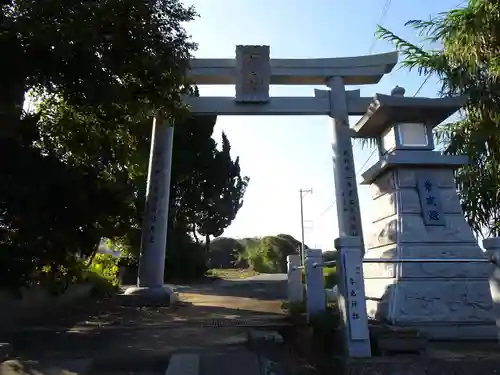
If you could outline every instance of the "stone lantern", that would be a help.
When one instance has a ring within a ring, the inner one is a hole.
[[[433,129],[465,104],[463,97],[437,98],[404,97],[404,88],[396,87],[390,95],[376,94],[365,114],[354,127],[355,137],[376,139],[380,158],[362,174],[362,184],[371,185],[372,202],[369,210],[372,214],[372,224],[367,228],[365,258],[424,259],[471,258],[475,259],[485,257],[463,215],[454,182],[454,169],[468,162],[465,156],[444,155],[438,151],[434,151]],[[365,283],[368,315],[395,326],[413,327],[436,339],[496,339],[495,317],[489,284],[490,265],[486,263],[456,263],[416,262],[387,264],[371,263],[364,266]]]

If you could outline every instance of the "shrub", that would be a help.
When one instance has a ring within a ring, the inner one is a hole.
[[[116,294],[119,290],[119,284],[112,282],[107,278],[95,272],[89,272],[86,276],[86,281],[92,285],[92,295],[99,297],[110,296]]]
[[[97,253],[88,267],[88,271],[96,274],[107,280],[113,284],[118,284],[118,277],[119,267],[118,265],[119,259],[111,254],[105,254]]]
[[[99,253],[95,255],[90,264],[86,264],[82,272],[82,277],[84,281],[89,282],[92,286],[92,294],[98,296],[106,296],[114,294],[119,291],[119,282],[118,278],[119,266],[118,267],[119,259],[111,254],[103,254]]]
[[[325,284],[325,288],[332,288],[336,285],[337,285],[338,280],[337,279],[337,271],[335,266],[333,267],[328,267],[324,268],[324,273]]]
[[[337,279],[337,271],[335,266],[331,267],[324,267],[323,270],[324,279],[325,287],[326,288],[330,289],[337,285],[338,280]],[[302,283],[305,284],[305,271],[303,268],[301,271],[302,279]]]
[[[219,237],[213,240],[210,244],[210,248],[208,264],[209,268],[225,269],[240,268],[248,268],[248,265],[245,259],[238,260],[240,253],[244,251],[244,246],[237,240],[233,238]]]
[[[261,273],[273,273],[277,272],[273,266],[273,262],[268,259],[265,249],[264,249],[258,245],[246,248],[243,254],[243,256],[247,261],[250,268],[255,271]]]
[[[296,249],[288,239],[277,236],[267,236],[258,240],[246,241],[245,250],[240,253],[236,261],[246,260],[250,268],[261,273],[287,273],[287,256],[296,253]]]

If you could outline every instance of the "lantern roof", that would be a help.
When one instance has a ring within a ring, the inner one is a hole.
[[[465,105],[467,98],[463,96],[455,97],[434,98],[418,97],[404,97],[404,88],[397,86],[392,90],[391,95],[380,94],[376,94],[368,107],[366,112],[353,128],[354,132],[353,136],[359,138],[373,138],[381,135],[384,130],[397,123],[424,123],[433,127],[437,126],[443,121]]]

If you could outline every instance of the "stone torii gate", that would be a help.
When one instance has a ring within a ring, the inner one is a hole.
[[[197,85],[235,85],[235,97],[190,97],[186,99],[192,113],[196,115],[324,115],[332,117],[334,134],[332,143],[339,235],[362,237],[361,220],[351,140],[352,131],[349,127],[349,115],[364,115],[371,101],[372,97],[360,97],[360,90],[346,91],[345,85],[377,84],[383,76],[391,71],[397,62],[397,52],[355,57],[307,59],[270,59],[270,46],[236,46],[236,59],[192,59],[189,75]],[[170,291],[163,287],[165,258],[173,133],[173,126],[163,119],[156,118],[154,122],[147,187],[146,212],[144,220],[138,281],[137,287],[128,289],[126,294],[144,294],[158,296],[172,295]],[[327,85],[327,90],[314,90],[314,97],[270,97],[269,88],[271,84],[286,85]]]

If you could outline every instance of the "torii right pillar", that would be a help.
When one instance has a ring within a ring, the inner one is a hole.
[[[373,220],[365,238],[367,258],[471,259],[486,258],[464,217],[458,197],[454,180],[453,170],[468,162],[466,157],[445,155],[434,150],[432,129],[463,106],[464,98],[426,98],[404,97],[404,89],[396,87],[390,95],[377,94],[365,114],[355,127],[356,137],[377,139],[380,159],[363,173],[363,184],[371,184]],[[447,340],[477,340],[496,339],[495,308],[492,300],[489,282],[492,266],[487,263],[423,263],[365,264],[364,269],[368,316],[394,326],[413,327],[432,339]]]

